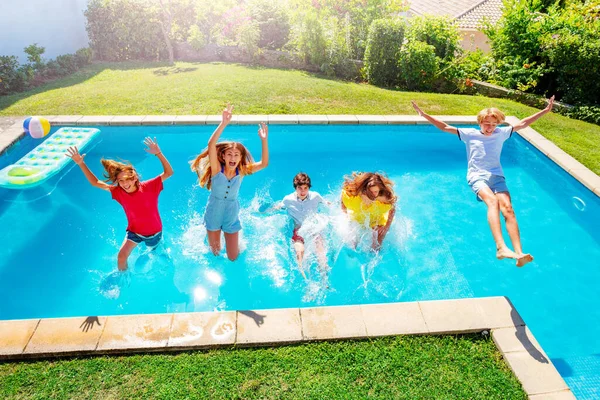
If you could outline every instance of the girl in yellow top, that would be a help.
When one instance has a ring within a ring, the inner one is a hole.
[[[362,226],[371,228],[373,231],[373,240],[372,249],[379,250],[392,222],[395,214],[395,205],[397,198],[394,193],[393,188],[393,182],[382,174],[365,172],[366,173],[355,173],[345,177],[342,190],[342,210],[353,220]]]

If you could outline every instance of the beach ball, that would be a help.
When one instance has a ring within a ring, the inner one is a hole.
[[[50,124],[48,120],[42,117],[33,116],[28,118],[24,120],[23,125],[24,130],[28,133],[34,138],[38,139],[43,137],[49,133],[50,129]]]

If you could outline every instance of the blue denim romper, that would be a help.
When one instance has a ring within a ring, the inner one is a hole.
[[[243,178],[236,168],[236,175],[230,180],[224,175],[222,166],[221,172],[211,178],[211,190],[205,212],[204,219],[204,225],[208,231],[216,231],[221,230],[226,233],[235,233],[242,229],[238,216],[239,212],[238,192]]]

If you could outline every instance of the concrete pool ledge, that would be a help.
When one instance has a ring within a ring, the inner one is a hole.
[[[573,394],[507,297],[487,297],[466,299],[323,307],[187,313],[0,321],[0,360],[11,360],[59,357],[177,351],[231,347],[269,346],[327,340],[364,339],[408,334],[427,335],[459,334],[489,331],[496,346],[530,398],[535,399],[574,399]]]

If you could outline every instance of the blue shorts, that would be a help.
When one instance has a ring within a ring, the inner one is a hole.
[[[127,237],[126,235],[127,240],[134,241],[137,245],[143,242],[149,247],[154,247],[158,245],[162,237],[162,231],[150,236],[146,236],[140,235],[130,231],[127,231]]]
[[[504,176],[495,175],[491,175],[488,179],[484,178],[478,179],[470,184],[471,189],[477,196],[477,201],[482,201],[478,194],[479,191],[487,186],[495,194],[505,192],[509,192],[508,188],[506,184]]]
[[[208,231],[217,231],[221,230],[225,233],[232,234],[241,230],[241,224],[238,216],[239,214],[239,204],[237,200],[227,200],[209,199],[204,216],[204,225]]]

